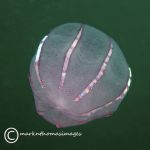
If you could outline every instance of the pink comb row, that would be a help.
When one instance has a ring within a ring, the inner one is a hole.
[[[83,29],[83,25],[81,25],[80,29],[76,37],[71,46],[68,50],[65,56],[65,58],[62,72],[61,77],[59,88],[62,88],[66,77],[66,74],[69,63],[70,58],[72,54],[75,49],[75,48],[77,45],[81,37]]]
[[[103,109],[109,106],[110,106],[116,102],[123,99],[124,98],[126,94],[129,89],[131,82],[132,75],[131,70],[129,67],[129,77],[126,85],[125,86],[125,87],[119,96],[118,96],[113,100],[105,104],[94,109],[90,110],[87,112],[82,113],[79,115],[84,116],[90,116],[91,114]]]
[[[78,101],[79,101],[87,94],[92,90],[94,86],[98,81],[99,80],[101,79],[104,74],[105,71],[108,63],[112,54],[113,45],[112,44],[110,40],[109,49],[109,50],[106,57],[105,58],[99,72],[96,77],[96,78],[93,79],[89,84],[83,91],[82,93],[77,96],[77,97],[73,100],[77,102]]]
[[[37,78],[42,88],[44,88],[44,85],[42,80],[41,79],[39,69],[40,59],[43,45],[48,36],[45,36],[41,41],[38,48],[35,59],[35,69]]]

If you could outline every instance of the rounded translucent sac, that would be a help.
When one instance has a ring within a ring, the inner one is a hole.
[[[40,43],[37,51],[31,62],[30,69],[30,82],[34,95],[37,113],[51,123],[56,125],[59,128],[84,124],[92,120],[110,115],[115,112],[128,90],[131,82],[131,71],[117,43],[110,37],[101,31],[91,26],[77,23],[67,23],[54,28],[49,34],[44,37]]]

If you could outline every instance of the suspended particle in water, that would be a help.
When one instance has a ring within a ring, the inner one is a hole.
[[[42,39],[36,53],[31,62],[30,69],[30,82],[34,95],[37,113],[51,123],[56,125],[58,128],[78,125],[83,124],[95,119],[109,116],[116,111],[119,105],[125,96],[129,88],[131,81],[131,70],[128,65],[122,52],[117,43],[109,36],[97,29],[88,25],[76,23],[67,23],[54,28],[51,32]]]

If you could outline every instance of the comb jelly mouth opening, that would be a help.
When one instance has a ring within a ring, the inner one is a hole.
[[[129,90],[132,76],[131,70],[120,48],[113,38],[110,37],[100,30],[86,24],[76,23],[65,23],[67,24],[60,25],[51,30],[51,32],[42,38],[35,55],[31,62],[30,69],[30,83],[34,96],[37,113],[46,120],[60,128],[85,124],[95,119],[111,116],[117,109]]]

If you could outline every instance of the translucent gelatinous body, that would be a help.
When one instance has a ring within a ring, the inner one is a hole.
[[[33,58],[30,67],[30,82],[34,95],[37,113],[48,121],[56,125],[56,127],[65,127],[84,124],[92,120],[106,116],[108,116],[114,112],[118,107],[128,90],[131,82],[131,71],[119,47],[115,41],[103,32],[90,26],[77,23],[68,23],[55,28],[47,35],[43,38],[34,57]]]

